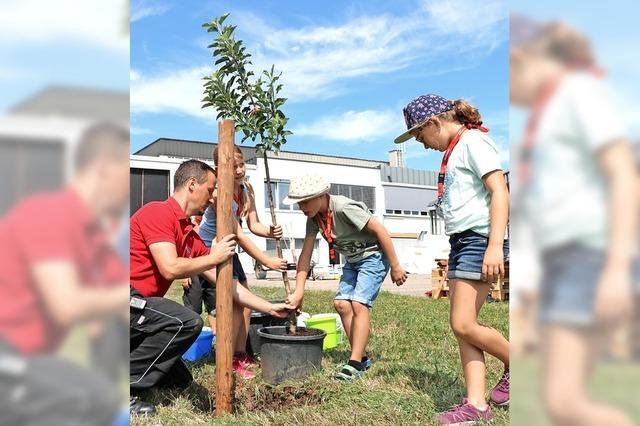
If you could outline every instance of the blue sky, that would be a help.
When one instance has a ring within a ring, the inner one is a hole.
[[[128,3],[124,0],[64,0],[57,2],[38,0],[22,0],[2,3],[0,18],[0,112],[5,112],[17,103],[52,84],[61,84],[119,91],[126,94],[129,89],[129,42],[126,24]]]
[[[640,28],[636,19],[640,14],[640,2],[633,0],[617,0],[605,6],[586,8],[585,3],[574,1],[560,2],[553,0],[538,0],[534,2],[522,0],[513,0],[509,2],[510,12],[522,14],[544,22],[558,20],[569,23],[589,38],[598,62],[606,72],[606,81],[613,87],[623,119],[627,125],[629,136],[635,141],[640,142],[640,107],[638,101],[640,97],[640,85],[637,80],[640,73],[640,62],[637,57]],[[518,141],[522,132],[526,116],[519,108],[511,107],[509,120],[511,141]]]
[[[230,11],[229,23],[238,25],[236,35],[245,42],[257,68],[264,69],[273,64],[282,72],[288,101],[284,109],[290,119],[289,128],[294,132],[283,149],[375,159],[387,159],[389,150],[394,149],[393,138],[404,130],[401,108],[417,95],[435,92],[449,98],[466,98],[479,107],[506,164],[508,131],[508,27],[506,2],[500,1],[473,2],[468,0],[360,1],[301,2],[297,1],[190,1],[136,0],[132,2],[131,27],[131,103],[132,153],[159,137],[215,141],[217,128],[213,109],[201,110],[202,76],[211,72],[214,63],[207,47],[212,37],[201,28],[202,23]],[[414,141],[407,144],[407,166],[416,168],[437,169],[441,154],[424,149]]]

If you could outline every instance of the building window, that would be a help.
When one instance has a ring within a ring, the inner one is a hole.
[[[169,170],[158,170],[131,168],[130,171],[130,214],[132,215],[145,204],[152,201],[163,201],[167,199],[169,195]]]
[[[65,147],[63,142],[55,140],[41,139],[34,139],[32,143],[24,143],[32,140],[28,139],[15,139],[3,136],[0,140],[0,217],[17,202],[27,195],[37,192],[55,190],[63,185],[65,181]]]
[[[280,241],[282,242],[281,246],[283,250],[283,257],[289,260],[293,260],[293,257],[290,252],[291,248],[291,239],[287,238],[284,238]],[[276,249],[275,240],[271,239],[266,239],[266,251],[267,255],[272,256],[276,256]],[[294,238],[294,251],[296,258],[300,255],[303,246],[304,240],[303,238]],[[316,263],[318,263],[319,255],[319,243],[320,239],[319,238],[315,240],[312,256],[312,260]]]
[[[374,212],[376,207],[375,192],[375,188],[373,187],[355,185],[339,184],[331,184],[330,194],[335,195],[342,195],[356,201],[365,203],[371,212]]]
[[[271,184],[275,208],[281,210],[293,210],[298,211],[300,210],[297,203],[293,205],[289,206],[284,204],[283,201],[287,195],[289,191],[289,181],[276,181],[272,180]],[[264,185],[265,197],[265,208],[269,208],[269,195],[267,183],[265,181]]]

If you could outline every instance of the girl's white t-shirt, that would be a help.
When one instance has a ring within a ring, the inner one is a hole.
[[[525,202],[538,244],[543,250],[574,242],[594,248],[602,248],[606,246],[608,225],[607,214],[606,182],[598,160],[599,150],[611,142],[625,137],[626,133],[620,111],[616,108],[613,95],[608,86],[602,79],[588,72],[575,72],[565,76],[540,117],[531,158],[531,179],[528,185]]]
[[[490,172],[502,169],[498,149],[487,133],[474,129],[466,130],[450,155],[445,174],[444,191],[441,203],[445,224],[445,234],[450,235],[470,230],[485,236],[489,236],[490,224],[490,206],[491,196],[481,178]]]

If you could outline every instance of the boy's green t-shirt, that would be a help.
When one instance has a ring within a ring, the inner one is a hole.
[[[352,263],[357,262],[380,250],[378,244],[376,237],[363,229],[372,217],[365,203],[355,201],[343,196],[330,195],[330,206],[333,216],[332,236],[335,249],[346,257],[347,261]],[[308,218],[306,225],[306,236],[316,236],[320,230],[316,218]]]

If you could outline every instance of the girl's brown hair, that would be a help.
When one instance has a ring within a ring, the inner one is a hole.
[[[251,204],[255,202],[254,193],[252,186],[248,181],[245,176],[244,180],[240,186],[245,188],[242,191],[242,209],[239,217],[244,217],[248,214]],[[214,163],[217,170],[219,157],[218,152],[218,146],[216,146],[213,151],[213,157]],[[244,161],[244,155],[241,149],[236,145],[234,145],[234,156],[237,155],[241,156]]]
[[[595,59],[591,45],[587,37],[571,26],[562,22],[552,22],[545,25],[539,36],[522,46],[525,52],[547,56],[565,65],[576,68],[588,68],[595,65]]]
[[[463,99],[459,99],[452,101],[453,107],[452,109],[436,116],[447,121],[456,121],[462,124],[467,125],[478,126],[482,125],[481,116],[478,109]]]

